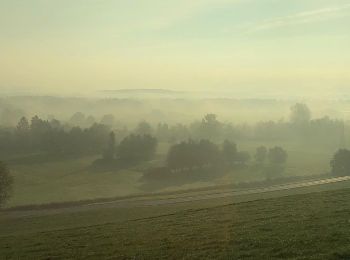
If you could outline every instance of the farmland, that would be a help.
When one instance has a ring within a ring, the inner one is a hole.
[[[349,226],[350,204],[350,189],[330,191],[236,203],[232,200],[218,200],[194,202],[182,204],[151,207],[121,208],[109,208],[75,212],[64,212],[40,216],[24,217],[14,217],[6,211],[0,219],[1,234],[0,239],[0,250],[2,258],[44,259],[49,258],[84,259],[119,258],[130,259],[189,259],[198,258],[212,259],[243,258],[266,259],[348,259],[350,255],[350,230]]]

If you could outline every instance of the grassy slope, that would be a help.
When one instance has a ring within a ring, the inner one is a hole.
[[[106,209],[95,211],[16,219],[0,217],[0,227],[3,231],[0,236],[0,258],[16,258],[42,259],[58,257],[63,258],[99,259],[108,257],[145,259],[168,258],[173,259],[190,258],[209,259],[232,258],[274,259],[286,258],[295,259],[350,259],[350,189],[336,191],[331,191],[248,202],[237,204],[219,205],[196,202],[189,205],[121,209]]]

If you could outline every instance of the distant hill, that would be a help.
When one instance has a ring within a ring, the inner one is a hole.
[[[163,98],[183,98],[185,97],[187,93],[186,92],[170,90],[166,89],[118,89],[112,90],[114,89],[110,90],[103,90],[98,92],[100,96],[104,97],[104,98],[108,97],[117,98],[152,98],[150,99],[156,98],[154,99]]]
[[[186,92],[170,90],[166,89],[118,89],[116,90],[104,90],[100,91],[101,93],[118,94],[158,94],[160,95],[183,94]]]

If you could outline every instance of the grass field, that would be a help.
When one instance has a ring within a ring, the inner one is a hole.
[[[345,190],[320,192],[234,204],[226,204],[219,200],[167,206],[128,208],[109,208],[96,210],[27,217],[7,217],[5,212],[0,218],[0,259],[163,259],[308,259],[350,259],[350,188]]]
[[[71,201],[99,197],[122,196],[137,192],[137,187],[135,184],[142,173],[132,169],[122,170],[117,173],[113,172],[90,172],[87,168],[93,161],[96,157],[88,157],[86,158],[76,159],[53,162],[33,164],[14,165],[11,169],[15,180],[14,195],[8,206],[31,204],[38,204],[54,202]]]
[[[10,167],[15,180],[14,194],[8,205],[9,207],[22,205],[84,200],[89,199],[123,196],[142,193],[144,192],[140,187],[139,179],[142,175],[142,170],[148,165],[143,165],[128,169],[116,172],[111,171],[107,172],[92,172],[87,169],[98,156],[87,156],[89,157],[80,158],[49,160],[42,160],[24,159],[10,160]],[[287,143],[281,145],[287,149],[289,156],[285,174],[286,177],[295,175],[302,176],[323,174],[329,170],[329,162],[332,155],[332,151],[322,150],[308,151]],[[239,171],[233,171],[211,182],[205,181],[194,183],[184,184],[180,186],[164,188],[158,191],[171,191],[179,189],[183,190],[216,185],[227,185],[225,184],[262,180],[266,178],[259,173],[255,173],[248,170],[243,170]],[[161,143],[158,150],[157,160],[151,164],[160,163],[164,160],[164,155],[169,147],[169,144]],[[239,145],[239,150],[246,150],[253,154],[256,147],[264,143],[248,142]],[[269,143],[268,148],[278,144],[276,143]]]

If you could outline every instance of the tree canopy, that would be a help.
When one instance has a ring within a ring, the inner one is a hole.
[[[340,149],[334,154],[333,158],[330,163],[331,164],[332,174],[336,176],[345,176],[350,175],[350,150],[344,149]]]
[[[269,149],[268,158],[270,163],[273,164],[282,165],[280,164],[285,164],[287,160],[288,156],[287,152],[282,148],[278,146],[274,147]]]
[[[155,154],[157,145],[157,139],[149,135],[137,135],[131,134],[122,140],[117,148],[117,158],[125,163],[133,163],[152,159]]]
[[[266,147],[265,146],[261,146],[257,148],[254,156],[255,157],[255,161],[260,164],[263,164],[266,160],[268,152]]]
[[[297,103],[291,107],[291,110],[290,121],[295,124],[303,124],[308,123],[311,119],[311,112],[307,105],[302,103]]]

